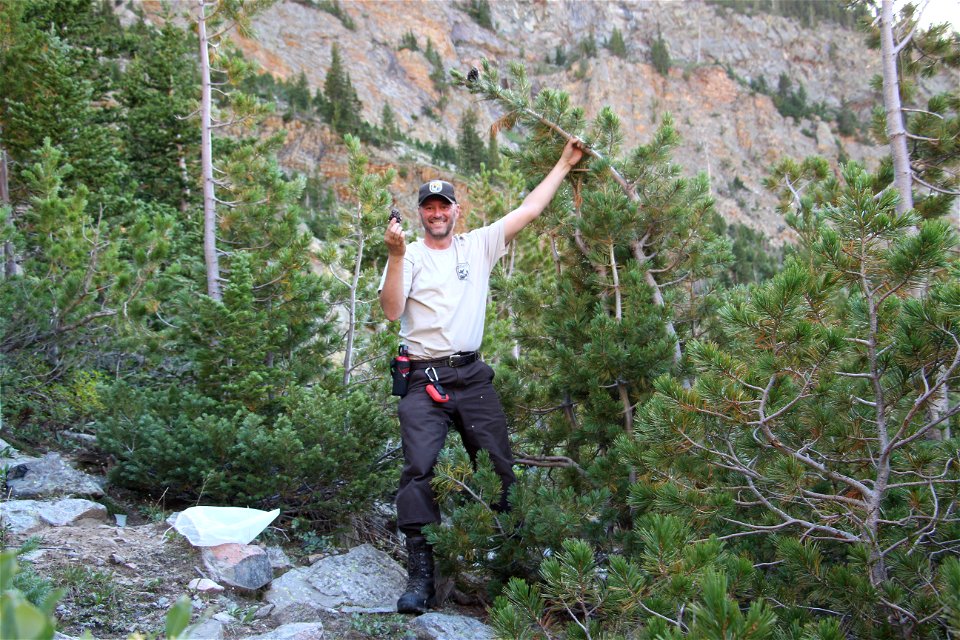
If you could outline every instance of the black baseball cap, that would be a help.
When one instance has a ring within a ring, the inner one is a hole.
[[[454,188],[452,184],[446,181],[440,180],[432,180],[423,184],[419,189],[418,206],[423,204],[426,199],[432,196],[438,196],[442,197],[452,204],[458,203],[455,197]]]

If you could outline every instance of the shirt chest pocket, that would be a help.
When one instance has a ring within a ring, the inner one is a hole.
[[[462,287],[464,283],[457,278],[456,266],[452,261],[448,264],[426,265],[419,269],[415,270],[410,295],[415,298],[443,299],[452,298],[458,298],[462,293]]]

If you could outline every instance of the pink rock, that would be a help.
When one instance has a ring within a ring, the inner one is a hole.
[[[265,551],[258,546],[232,543],[202,548],[202,558],[204,565],[218,583],[245,590],[255,590],[267,584],[272,580],[273,572],[269,559]]]

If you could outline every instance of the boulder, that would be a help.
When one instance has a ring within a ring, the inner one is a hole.
[[[39,517],[38,508],[39,501],[34,500],[12,500],[0,502],[0,527],[14,534],[25,534],[30,533],[44,526]]]
[[[8,469],[6,481],[7,488],[12,497],[24,499],[64,495],[78,495],[103,496],[103,489],[99,480],[92,476],[72,468],[59,454],[51,452],[41,458],[15,464]]]
[[[74,524],[83,519],[103,521],[107,520],[107,509],[102,505],[88,500],[67,498],[56,501],[14,500],[0,502],[0,525],[8,528],[11,533],[20,534],[30,533],[46,526],[65,526]]]
[[[312,602],[290,602],[281,607],[276,607],[271,611],[270,616],[278,625],[297,623],[313,622],[322,620],[322,615],[326,610],[322,607]]]
[[[324,636],[323,624],[320,622],[312,622],[308,623],[296,623],[283,625],[267,633],[246,638],[245,640],[323,640]]]
[[[494,630],[490,627],[473,618],[462,616],[431,612],[419,616],[410,623],[410,627],[416,630],[418,640],[495,640]]]
[[[15,448],[4,440],[0,438],[0,471],[11,468],[19,464],[27,462],[32,462],[38,460],[38,458],[23,455]]]
[[[406,572],[400,565],[386,554],[366,543],[351,550],[347,553],[322,559],[307,568],[293,569],[274,581],[265,595],[265,600],[278,606],[275,615],[285,607],[295,603],[309,602],[323,609],[331,609],[342,612],[379,613],[395,612],[397,598],[402,594],[406,583]]]
[[[232,543],[202,548],[202,560],[204,565],[212,574],[213,579],[217,582],[243,590],[255,590],[269,583],[273,577],[273,571],[268,557],[265,551],[258,546]]]
[[[286,571],[294,566],[293,563],[281,548],[277,546],[267,546],[265,550],[271,565],[274,570],[280,572]]]
[[[180,637],[186,640],[223,640],[224,636],[224,624],[216,619],[209,618],[188,627]]]
[[[42,521],[52,526],[64,526],[72,524],[84,519],[108,522],[108,511],[106,507],[98,503],[89,500],[76,498],[66,498],[53,502],[39,502],[39,516]]]

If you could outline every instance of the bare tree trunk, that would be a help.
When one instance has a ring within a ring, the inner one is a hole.
[[[356,320],[357,294],[361,272],[364,244],[361,215],[362,209],[362,204],[357,204],[357,214],[358,244],[355,258],[354,271],[350,288],[350,296],[348,308],[348,324],[346,345],[344,357],[344,370],[343,383],[346,387],[350,382],[353,365],[353,350],[356,331]]]
[[[178,166],[180,170],[181,178],[181,196],[179,209],[181,213],[186,214],[189,210],[189,202],[191,193],[189,175],[183,145],[178,143],[177,145],[178,159]]]
[[[0,206],[8,207],[11,203],[9,192],[9,187],[6,150],[0,146]],[[5,241],[3,246],[4,262],[4,277],[8,279],[16,275],[16,259],[14,247],[11,241]],[[12,209],[11,212],[11,219],[7,223],[12,226]]]
[[[218,301],[222,299],[220,280],[219,258],[216,246],[216,236],[217,226],[212,154],[212,109],[209,53],[206,26],[205,10],[207,3],[203,0],[198,0],[199,8],[197,21],[200,48],[201,76],[201,163],[203,182],[204,239],[204,254],[206,269],[207,292],[210,297]]]
[[[883,99],[886,116],[887,131],[894,170],[894,186],[899,192],[901,197],[896,211],[901,214],[913,208],[912,187],[912,176],[900,95],[897,58],[899,52],[894,41],[894,29],[893,0],[882,0],[880,28],[883,87]]]

